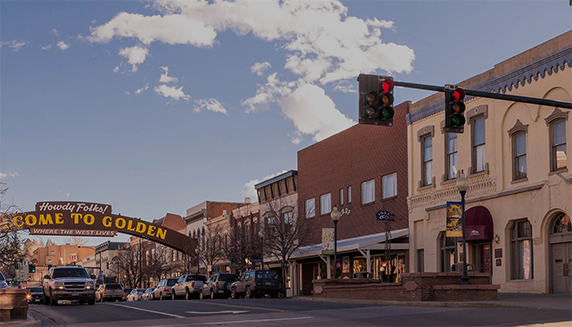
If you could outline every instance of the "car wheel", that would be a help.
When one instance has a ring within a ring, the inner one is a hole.
[[[215,293],[213,289],[211,289],[210,292],[210,297],[211,299],[215,299]]]
[[[236,299],[237,297],[236,290],[237,289],[233,288],[231,290],[231,299]]]
[[[252,298],[252,292],[249,286],[248,288],[247,286],[245,294],[245,298],[248,299]]]
[[[88,305],[94,305],[95,303],[95,299],[91,299],[93,300],[89,300],[87,301]]]
[[[187,288],[185,292],[185,299],[188,300],[189,300],[191,296],[190,295],[189,289]]]
[[[85,300],[79,300],[79,305],[84,305],[85,304]]]
[[[276,291],[275,293],[271,293],[270,296],[272,298],[277,298],[278,297],[278,293]]]
[[[199,299],[201,299],[201,301],[204,297],[202,290],[201,291],[199,295]]]

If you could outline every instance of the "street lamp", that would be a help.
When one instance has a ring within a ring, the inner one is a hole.
[[[341,216],[341,214],[338,210],[337,206],[334,206],[334,207],[331,213],[331,218],[334,223],[334,278],[338,278],[337,267],[337,224]]]
[[[456,185],[461,195],[462,225],[462,230],[463,252],[463,274],[461,278],[461,284],[469,284],[469,278],[467,273],[466,246],[465,220],[465,195],[467,190],[469,186],[469,182],[465,176],[463,170],[461,170],[460,174],[457,180]]]

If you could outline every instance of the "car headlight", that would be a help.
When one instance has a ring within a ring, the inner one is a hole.
[[[55,284],[56,287],[62,286],[63,287],[64,286],[64,282],[60,282],[56,281]]]

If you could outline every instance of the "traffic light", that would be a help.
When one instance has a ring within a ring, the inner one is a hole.
[[[464,102],[465,92],[462,88],[455,86],[449,85],[445,85],[445,126],[444,131],[450,133],[464,133],[464,125],[466,121],[464,116],[465,106]]]
[[[393,93],[394,85],[393,78],[388,76],[381,76],[360,74],[358,78],[359,88],[359,123],[386,126],[392,126],[394,113],[393,105],[394,99]]]
[[[36,271],[36,266],[32,264],[30,264],[29,267],[29,273],[35,273]]]

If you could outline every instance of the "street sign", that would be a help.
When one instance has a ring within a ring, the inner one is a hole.
[[[376,213],[376,217],[378,221],[387,221],[391,220],[392,215],[389,211],[383,210]]]
[[[321,248],[323,256],[324,255],[333,255],[334,253],[334,228],[322,228],[322,244]]]

